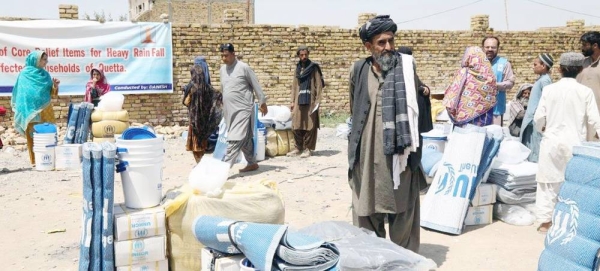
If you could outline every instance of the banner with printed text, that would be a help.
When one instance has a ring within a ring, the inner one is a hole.
[[[92,68],[102,69],[112,90],[124,94],[173,93],[172,32],[170,23],[153,23],[111,22],[101,23],[93,21],[61,20],[33,20],[31,21],[0,21],[0,96],[10,96],[20,71],[24,68],[27,55],[34,50],[42,50],[48,54],[48,63],[45,68],[51,76],[60,80],[59,95],[84,95],[86,83],[90,80]]]

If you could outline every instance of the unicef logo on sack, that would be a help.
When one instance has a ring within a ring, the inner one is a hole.
[[[565,199],[559,196],[558,202],[567,205],[569,208],[568,212],[562,211],[564,210],[555,209],[553,220],[553,224],[547,234],[546,239],[547,243],[551,244],[557,241],[561,240],[560,245],[565,245],[572,241],[577,234],[579,213],[579,209],[576,202],[569,199]]]

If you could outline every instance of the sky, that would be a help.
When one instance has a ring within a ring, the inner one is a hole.
[[[389,14],[398,25],[398,29],[411,30],[467,30],[470,26],[470,17],[474,15],[486,14],[490,16],[490,26],[498,31],[534,30],[540,27],[565,26],[567,20],[583,19],[587,25],[600,25],[600,5],[594,0],[451,0],[308,0],[294,1],[288,0],[255,0],[255,22],[259,24],[318,25],[339,26],[343,28],[356,28],[359,13],[368,13]],[[79,6],[80,15],[104,11],[106,15],[111,14],[113,18],[128,14],[128,0],[1,0],[0,16],[58,19],[58,4],[73,4]]]

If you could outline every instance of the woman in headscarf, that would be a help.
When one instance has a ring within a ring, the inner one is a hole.
[[[208,72],[208,66],[205,61],[204,57],[197,57],[194,61],[194,65],[190,68],[191,80],[184,88],[184,92],[183,103],[188,109],[189,126],[186,146],[186,150],[192,152],[197,163],[200,161],[207,149],[209,137],[217,127],[222,117],[222,94],[214,89],[210,83],[210,76]]]
[[[110,86],[107,81],[103,71],[99,69],[94,68],[90,73],[90,79],[86,85],[86,89],[84,101],[90,103],[94,103],[94,106],[98,106],[99,101],[101,96],[102,96],[110,91]]]
[[[521,85],[518,91],[514,98],[509,104],[508,108],[509,112],[509,116],[508,121],[510,134],[515,137],[519,137],[525,113],[528,107],[529,99],[531,91],[533,85],[528,83]]]
[[[491,125],[493,121],[493,108],[496,103],[496,98],[497,89],[495,76],[490,62],[481,48],[473,46],[466,48],[465,53],[461,62],[461,67],[457,72],[450,86],[446,89],[443,104],[446,108],[452,122],[457,126],[463,126],[467,124],[473,124],[479,126],[484,126]]]
[[[46,122],[55,123],[55,118],[51,102],[51,98],[57,96],[60,82],[57,78],[52,78],[48,72],[44,69],[48,61],[48,57],[46,53],[41,51],[32,51],[26,58],[25,66],[18,76],[13,88],[11,100],[11,106],[14,113],[14,126],[17,132],[26,136],[28,149],[31,163],[35,166],[35,157],[33,151],[33,125],[37,123]]]

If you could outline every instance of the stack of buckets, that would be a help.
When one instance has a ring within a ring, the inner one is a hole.
[[[55,148],[57,144],[57,130],[55,124],[46,123],[34,125],[33,141],[33,149],[35,160],[36,170],[41,171],[47,171],[55,169]]]
[[[136,209],[150,208],[159,205],[162,199],[162,170],[164,151],[164,137],[156,134],[154,138],[134,139],[125,139],[116,135],[117,157],[119,161],[116,167],[119,174],[120,172],[124,195],[124,202],[126,207]],[[141,129],[139,128],[129,128],[132,129]]]
[[[261,161],[265,160],[266,146],[266,129],[264,125],[264,124],[259,121],[257,124],[257,140],[256,155],[256,159],[257,161]]]

